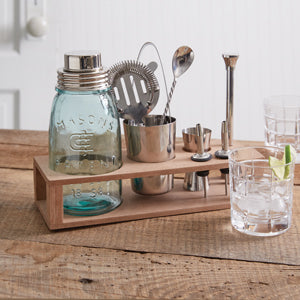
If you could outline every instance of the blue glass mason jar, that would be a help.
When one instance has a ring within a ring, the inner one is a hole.
[[[87,51],[83,52],[72,52],[64,54],[64,68],[58,70],[58,80],[56,88],[57,93],[53,102],[49,130],[49,168],[60,173],[79,175],[90,175],[101,174],[114,171],[122,166],[120,124],[114,96],[108,81],[108,74],[101,64],[101,56],[99,52]],[[83,216],[97,215],[111,211],[121,204],[122,185],[121,180],[63,185],[63,198],[64,212],[67,214]]]

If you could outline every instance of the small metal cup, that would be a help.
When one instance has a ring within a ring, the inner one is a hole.
[[[143,118],[143,124],[136,124],[128,120],[123,121],[127,151],[127,155],[129,159],[140,162],[161,162],[173,159],[175,155],[176,123],[176,119],[172,117],[166,117],[164,123],[161,115],[148,115]],[[174,176],[172,175],[161,175],[131,179],[131,185],[134,192],[145,195],[154,195],[169,192],[173,187]]]
[[[191,128],[186,128],[182,130],[183,139],[184,147],[183,149],[186,151],[191,152],[197,152],[197,147],[196,128],[194,127],[189,127]],[[210,150],[211,149],[210,145],[211,137],[211,129],[205,128],[203,128],[203,141],[204,151],[206,152]]]

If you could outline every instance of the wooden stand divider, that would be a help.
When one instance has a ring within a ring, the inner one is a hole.
[[[176,144],[176,157],[171,160],[159,163],[142,163],[133,161],[128,159],[125,151],[123,151],[123,166],[114,172],[99,175],[87,176],[68,175],[52,171],[48,167],[48,156],[39,156],[34,158],[34,179],[35,201],[47,225],[51,230],[91,225],[111,223],[157,217],[230,208],[229,197],[225,195],[225,183],[222,177],[210,178],[210,186],[205,199],[202,191],[194,192],[183,190],[183,179],[175,179],[174,189],[170,192],[163,194],[150,196],[138,195],[131,190],[130,183],[126,179],[159,175],[184,173],[197,171],[212,170],[217,170],[228,167],[228,160],[217,159],[213,154],[213,159],[207,162],[195,162],[190,159],[193,153],[185,152],[182,144]],[[123,201],[121,205],[113,211],[101,215],[84,217],[82,216],[72,216],[64,214],[63,207],[63,185],[102,181],[116,180],[121,178],[123,185],[123,190],[122,195]],[[212,148],[210,153],[214,154],[216,150],[221,149],[220,141],[214,140],[211,143]]]

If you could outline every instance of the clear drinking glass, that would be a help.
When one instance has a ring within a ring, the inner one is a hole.
[[[295,158],[294,157],[291,163],[272,168],[268,165],[269,156],[275,157],[281,160],[284,154],[284,150],[276,147],[247,147],[233,150],[229,154],[230,184],[231,218],[232,226],[239,231],[250,235],[261,236],[272,236],[280,234],[288,230],[291,227],[293,191],[293,185]],[[275,174],[278,174],[280,170],[275,168],[284,168],[285,174],[283,179],[278,178]]]
[[[273,96],[269,97],[264,100],[264,107],[265,129],[265,144],[268,146],[275,146],[283,148],[287,144],[291,144],[295,148],[298,153],[300,153],[300,96],[286,95],[280,96]]]

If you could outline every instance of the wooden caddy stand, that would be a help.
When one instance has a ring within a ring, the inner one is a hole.
[[[146,163],[136,162],[128,159],[125,151],[123,151],[123,166],[119,169],[110,173],[90,176],[77,176],[58,173],[53,171],[48,168],[48,156],[40,156],[34,158],[34,179],[35,201],[46,223],[51,230],[91,225],[111,223],[155,217],[174,215],[229,208],[230,207],[229,196],[225,196],[225,184],[221,177],[215,178],[210,178],[210,186],[205,199],[202,191],[196,192],[187,191],[183,189],[183,179],[175,179],[173,190],[165,194],[149,196],[136,194],[132,190],[126,179],[159,175],[174,174],[208,170],[218,170],[224,168],[228,168],[228,160],[217,159],[214,155],[210,161],[206,162],[195,162],[191,160],[192,153],[183,151],[183,144],[176,144],[176,157],[171,160],[159,163]],[[111,212],[95,216],[72,216],[64,214],[63,207],[63,185],[102,181],[116,180],[121,179],[123,184],[122,195],[123,201],[121,205]],[[211,143],[212,150],[209,152],[213,154],[221,148],[220,141],[213,140]]]

